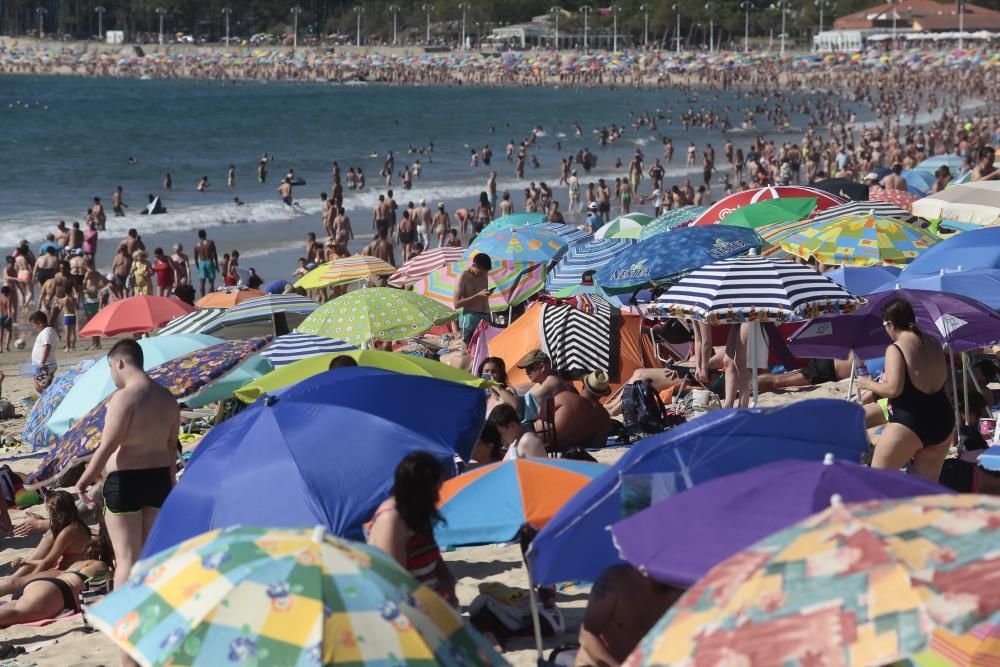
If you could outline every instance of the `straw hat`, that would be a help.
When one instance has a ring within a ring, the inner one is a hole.
[[[610,395],[611,391],[609,384],[609,378],[607,373],[603,371],[593,371],[583,378],[583,384],[588,391],[596,396],[603,397]]]

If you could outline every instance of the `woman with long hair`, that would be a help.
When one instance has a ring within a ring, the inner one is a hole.
[[[871,467],[898,470],[909,462],[909,472],[937,482],[952,439],[955,425],[952,407],[945,390],[948,374],[945,354],[940,344],[918,328],[912,306],[904,299],[894,299],[883,307],[881,314],[886,332],[893,342],[885,352],[885,370],[879,382],[866,377],[859,380],[860,389],[870,391],[878,398],[888,398],[890,413],[889,421],[876,443]]]
[[[444,470],[440,462],[427,452],[411,452],[396,467],[392,496],[379,506],[368,525],[368,544],[377,547],[393,558],[414,577],[437,592],[452,604],[457,604],[455,593],[455,579],[442,558],[434,536],[434,526],[442,520],[437,508],[440,488],[444,478]]]
[[[515,391],[509,387],[505,361],[500,357],[487,357],[480,364],[476,374],[480,377],[498,383],[488,388],[487,407],[487,415],[497,405],[504,404],[509,405],[517,411],[521,412],[521,402]]]
[[[480,195],[474,211],[472,226],[473,228],[473,233],[478,235],[493,219],[493,210],[489,200],[489,196],[487,192],[483,191]]]

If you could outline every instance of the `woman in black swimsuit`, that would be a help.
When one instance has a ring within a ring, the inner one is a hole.
[[[880,382],[867,378],[860,378],[860,389],[871,391],[876,397],[889,399],[890,418],[876,444],[871,467],[897,470],[909,463],[908,472],[937,481],[953,437],[954,417],[952,406],[944,390],[948,375],[945,354],[937,341],[921,332],[916,323],[913,308],[906,300],[894,299],[882,309],[883,326],[893,342],[886,350],[884,372]]]

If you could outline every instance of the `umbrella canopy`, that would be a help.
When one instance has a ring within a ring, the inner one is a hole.
[[[58,435],[65,433],[70,427],[116,390],[107,361],[106,354],[75,380],[72,388],[53,412],[48,421],[48,429]],[[202,334],[178,334],[170,336],[160,336],[138,340],[143,353],[143,367],[148,371],[168,361],[191,353],[200,349],[222,343],[221,339]]]
[[[1000,223],[1000,181],[992,180],[965,183],[951,187],[913,202],[912,209],[915,215],[931,219],[947,219],[953,221],[983,226]]]
[[[336,535],[361,539],[363,524],[390,494],[396,465],[411,451],[428,451],[444,465],[449,477],[454,474],[454,454],[467,459],[480,433],[485,416],[484,391],[452,382],[368,368],[339,368],[308,379],[250,407],[210,431],[200,443],[181,478],[165,502],[151,530],[142,555],[149,556],[205,531],[251,520],[274,528],[321,524]],[[262,494],[261,489],[276,489],[277,493]]]
[[[936,178],[933,172],[920,169],[915,169],[911,170],[903,170],[900,175],[907,184],[909,191],[922,197],[927,195],[933,188],[935,184]]]
[[[933,172],[941,166],[947,166],[952,174],[956,174],[961,171],[963,164],[963,157],[956,155],[937,155],[924,160],[917,165],[916,169]]]
[[[267,343],[267,339],[259,338],[243,341],[224,341],[169,360],[148,371],[149,378],[167,389],[176,399],[182,399],[194,394],[217,378],[221,377]],[[25,482],[33,487],[47,486],[72,466],[88,460],[100,444],[109,396],[101,401],[58,439],[57,444],[46,456],[44,460]]]
[[[491,234],[494,232],[512,228],[543,223],[547,221],[547,217],[544,213],[532,212],[519,212],[496,218],[491,222],[482,230],[481,234],[487,233]]]
[[[816,207],[817,201],[815,197],[805,198],[791,197],[776,199],[764,200],[741,207],[723,219],[720,224],[744,227],[755,229],[771,224],[801,220],[811,214]]]
[[[277,334],[282,335],[288,331],[280,331],[292,322],[300,322],[304,317],[319,308],[320,303],[297,294],[268,295],[247,300],[233,307],[224,315],[210,324],[202,331],[215,335],[228,335],[226,330],[242,331],[248,326],[271,331],[278,330]],[[280,321],[284,326],[278,326]]]
[[[47,424],[52,414],[72,388],[79,377],[94,364],[96,360],[84,360],[60,374],[55,378],[50,386],[44,390],[32,406],[21,433],[21,438],[23,442],[30,445],[32,449],[37,449],[55,444],[57,440],[54,433],[49,430]]]
[[[540,530],[564,504],[591,480],[607,470],[607,466],[595,463],[562,459],[519,458],[478,468],[445,482],[441,489],[439,509],[444,520],[434,531],[439,544],[452,546],[506,542],[515,539],[524,523]],[[490,511],[484,511],[484,503],[489,503]]]
[[[542,222],[531,226],[532,230],[550,231],[561,237],[570,247],[593,240],[594,235],[589,232],[574,225],[563,223]]]
[[[900,267],[888,266],[871,266],[861,267],[843,266],[823,273],[827,277],[843,287],[849,292],[856,295],[865,295],[884,290],[882,286],[889,282],[897,279],[901,271]]]
[[[293,332],[276,338],[262,355],[271,361],[274,367],[281,367],[316,355],[343,352],[357,349],[356,347],[344,342],[325,337]]]
[[[461,260],[465,252],[465,248],[440,247],[431,250],[427,250],[412,258],[395,271],[388,280],[389,285],[396,287],[406,287],[415,283],[435,270]]]
[[[307,317],[297,328],[298,332],[333,338],[357,345],[369,344],[375,340],[392,341],[418,335],[435,326],[451,320],[458,316],[457,312],[440,304],[431,298],[413,292],[389,288],[367,288],[350,292],[324,304]]]
[[[594,235],[595,239],[627,238],[632,239],[639,239],[642,231],[644,227],[653,221],[654,217],[641,213],[630,213],[621,216],[609,222],[601,227]]]
[[[274,366],[270,360],[260,354],[254,354],[234,369],[223,376],[209,383],[195,394],[184,399],[184,403],[191,408],[199,408],[216,402],[233,398],[234,392],[274,370]]]
[[[174,298],[142,295],[127,298],[112,303],[99,311],[78,334],[82,338],[97,336],[114,336],[133,333],[145,333],[162,326],[171,320],[194,310],[194,308]]]
[[[646,636],[628,660],[629,665],[712,664],[735,661],[739,664],[807,665],[819,660],[847,666],[888,664],[924,650],[935,627],[962,634],[1000,607],[1000,589],[993,585],[1000,560],[996,547],[1000,525],[1000,498],[970,495],[935,495],[834,506],[777,533],[718,565],[674,605]]]
[[[197,308],[228,309],[248,299],[256,297],[262,296],[266,293],[258,289],[239,288],[225,288],[209,293],[194,303]]]
[[[962,636],[939,629],[934,631],[927,650],[911,657],[908,664],[923,667],[993,667],[997,661],[997,657],[1000,653],[1000,616],[994,616],[990,621],[979,625]]]
[[[287,286],[291,284],[288,280],[278,279],[268,283],[262,287],[263,292],[269,294],[282,294]]]
[[[806,259],[812,257],[825,264],[863,266],[878,264],[900,265],[910,263],[922,252],[940,241],[939,237],[918,227],[891,218],[886,219],[869,216],[849,216],[823,223],[810,225],[784,238],[780,243],[783,250]]]
[[[868,187],[864,184],[849,180],[845,178],[829,178],[821,181],[817,181],[811,184],[811,187],[827,192],[846,200],[859,201],[868,201]]]
[[[546,280],[546,288],[550,293],[580,285],[582,275],[585,271],[598,269],[614,259],[619,252],[628,247],[637,243],[634,239],[625,239],[614,238],[591,241],[572,247],[549,274]]]
[[[669,230],[677,226],[691,221],[707,210],[709,206],[699,205],[688,205],[676,209],[672,209],[663,213],[648,224],[644,226],[640,235],[640,240],[646,240],[653,236]]]
[[[961,295],[976,300],[994,310],[1000,310],[1000,269],[971,269],[960,271],[942,271],[935,274],[916,274],[908,272],[887,280],[873,292],[889,291],[898,288],[943,292]]]
[[[761,246],[762,241],[755,231],[747,228],[718,225],[701,227],[688,227],[655,236],[634,246],[624,249],[612,260],[599,269],[595,277],[596,281],[609,293],[624,293],[655,284],[663,284],[671,281],[690,271],[719,260],[746,253]]]
[[[835,460],[830,456],[824,461],[779,461],[715,479],[653,505],[615,524],[611,529],[616,546],[625,560],[658,581],[688,589],[714,566],[772,534],[827,508],[836,493],[844,502],[859,502],[878,499],[954,493],[949,489],[916,476]],[[696,523],[690,520],[695,514],[700,517]]]
[[[661,296],[650,311],[662,316],[706,321],[713,325],[728,322],[785,322],[813,318],[825,313],[849,313],[855,310],[859,300],[812,267],[785,260],[755,256],[726,259],[703,267],[688,274]]]
[[[920,196],[911,192],[893,189],[887,189],[880,186],[871,186],[869,190],[869,199],[873,201],[885,201],[910,212],[912,204],[920,198]],[[929,217],[919,212],[914,214],[924,218]]]
[[[637,510],[649,505],[653,487],[666,491],[663,497],[712,479],[778,460],[795,459],[822,461],[827,452],[843,460],[858,460],[869,450],[863,412],[860,407],[842,400],[814,399],[790,404],[778,408],[725,410],[712,412],[668,431],[645,438],[632,446],[616,464],[585,487],[568,502],[537,535],[527,553],[533,580],[543,584],[571,581],[593,581],[604,568],[621,562],[606,528],[623,517],[625,498]]]
[[[530,226],[497,230],[488,234],[480,233],[466,251],[466,258],[472,258],[475,254],[482,253],[489,255],[494,260],[504,259],[518,261],[547,263],[563,256],[570,246],[563,237],[549,230],[537,230]]]
[[[847,203],[829,208],[814,214],[810,219],[814,223],[823,223],[849,216],[857,215],[881,218],[893,218],[913,224],[917,222],[918,218],[908,211],[885,201],[852,201]]]
[[[450,366],[433,359],[398,353],[375,350],[363,350],[351,349],[340,352],[315,355],[281,367],[236,391],[237,398],[248,403],[255,401],[262,395],[272,393],[328,370],[330,361],[341,356],[347,356],[355,360],[359,366],[375,368],[399,373],[440,379],[455,382],[476,388],[485,388],[489,386],[489,381],[471,374],[461,369]]]
[[[227,309],[199,309],[176,318],[172,320],[156,332],[155,336],[166,336],[178,334],[201,333],[213,323],[225,315]]]
[[[491,312],[499,312],[520,304],[544,288],[546,271],[544,264],[502,260],[493,262],[488,275],[489,288],[493,290],[488,298]],[[436,269],[413,285],[413,292],[433,299],[447,308],[454,308],[453,296],[461,275],[470,266],[471,261],[465,260]]]
[[[320,528],[279,530],[250,526],[236,526],[199,535],[135,566],[129,582],[87,609],[88,620],[143,665],[215,666],[229,663],[285,665],[335,665],[436,664],[441,665],[504,664],[481,636],[466,625],[456,611],[379,549],[333,537]]]
[[[723,198],[711,206],[691,223],[695,226],[717,224],[737,209],[757,202],[788,197],[799,198],[816,198],[816,209],[822,210],[845,203],[844,199],[824,191],[804,186],[770,186],[733,193]]]
[[[904,273],[909,272],[927,274],[937,273],[942,270],[956,270],[986,268],[1000,268],[1000,227],[975,230],[955,235],[942,241],[926,251],[904,269]]]
[[[994,344],[1000,341],[1000,317],[986,306],[970,298],[954,294],[911,289],[895,289],[869,295],[866,303],[851,316],[828,316],[816,319],[805,325],[789,339],[791,351],[799,357],[845,358],[848,351],[854,351],[860,359],[881,358],[891,342],[882,323],[881,310],[889,301],[899,298],[906,300],[913,308],[918,326],[922,332],[932,336],[943,345],[948,344],[957,352]]]
[[[380,275],[390,275],[396,271],[395,267],[376,257],[365,255],[353,255],[328,262],[317,267],[296,281],[295,286],[303,289],[310,290],[330,286],[342,285]]]

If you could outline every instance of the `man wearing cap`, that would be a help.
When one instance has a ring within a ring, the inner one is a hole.
[[[517,367],[525,370],[528,378],[533,384],[528,393],[528,402],[534,402],[536,408],[545,404],[546,400],[562,392],[576,392],[571,385],[554,373],[550,357],[541,350],[536,348],[529,352],[516,363]],[[537,411],[532,412],[526,405],[526,418],[533,418]]]
[[[588,226],[591,233],[595,233],[604,225],[605,221],[599,212],[599,207],[597,202],[591,202],[588,206],[587,226]]]
[[[461,309],[459,324],[464,342],[468,344],[475,330],[481,321],[488,320],[490,311],[489,302],[488,274],[492,267],[491,257],[483,253],[479,253],[474,256],[471,265],[460,276],[453,293],[453,305],[456,310]]]
[[[870,172],[865,175],[863,179],[865,183],[869,188],[878,186],[878,182],[879,178],[875,172]]]

